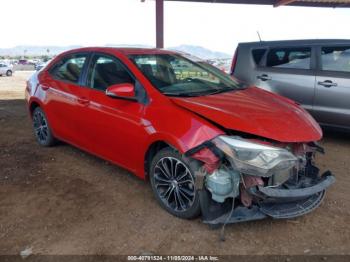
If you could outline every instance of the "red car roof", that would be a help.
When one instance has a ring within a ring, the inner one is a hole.
[[[178,52],[168,50],[153,48],[115,48],[119,51],[125,54],[125,55],[134,54],[173,54]]]
[[[101,51],[99,52],[108,51],[115,51],[121,53],[125,55],[138,54],[179,54],[175,51],[167,50],[163,49],[151,48],[135,48],[129,47],[131,48],[119,47],[82,47],[84,48],[79,48],[71,50],[63,53],[67,53],[74,52],[93,51]]]

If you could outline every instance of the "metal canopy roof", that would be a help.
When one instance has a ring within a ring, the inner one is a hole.
[[[156,4],[156,45],[159,49],[164,47],[164,1],[191,2],[214,3],[239,4],[264,5],[271,5],[275,7],[284,6],[294,6],[317,7],[344,8],[350,7],[350,0],[155,0]],[[146,0],[141,0],[142,3]]]
[[[215,3],[238,4],[244,4],[267,5],[272,5],[276,7],[281,6],[287,5],[290,6],[295,6],[318,7],[350,7],[350,0],[164,0],[167,1],[192,2],[200,2]]]

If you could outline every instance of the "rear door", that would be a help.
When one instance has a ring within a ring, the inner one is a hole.
[[[40,79],[41,87],[45,93],[45,111],[54,133],[57,137],[79,146],[82,146],[80,136],[81,129],[80,128],[82,117],[86,115],[86,108],[89,102],[87,99],[86,89],[81,86],[81,82],[83,69],[86,64],[89,55],[85,53],[76,53],[74,54],[70,54],[64,57],[49,69]]]
[[[316,119],[323,124],[346,127],[350,128],[350,45],[334,46],[327,46],[319,47],[319,69],[317,73],[316,80],[315,100],[314,109]]]
[[[259,87],[273,92],[289,98],[301,104],[306,109],[312,112],[314,96],[315,80],[315,50],[310,46],[303,46],[301,47],[275,47],[269,48],[265,54],[260,66],[257,66],[254,76],[256,80],[255,85]]]

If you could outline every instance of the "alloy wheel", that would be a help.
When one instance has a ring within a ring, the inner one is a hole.
[[[190,171],[184,163],[178,159],[173,157],[164,157],[159,160],[155,166],[154,173],[154,182],[155,188],[160,198],[165,205],[170,208],[177,212],[183,212],[189,209],[193,205],[195,197],[195,186],[194,179]]]
[[[48,132],[48,127],[46,119],[44,115],[41,111],[38,110],[37,112],[36,110],[33,116],[33,123],[35,134],[39,142],[42,144],[46,143],[49,135]]]

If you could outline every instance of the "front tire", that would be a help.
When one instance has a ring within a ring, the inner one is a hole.
[[[39,107],[37,107],[33,112],[33,127],[35,136],[37,141],[41,146],[48,147],[53,146],[56,142],[56,140],[53,135],[51,130],[46,116],[43,110]]]
[[[12,72],[13,71],[9,70],[6,72],[6,76],[9,76],[7,77],[12,76]]]
[[[177,151],[171,148],[164,148],[156,154],[152,161],[150,171],[150,179],[153,192],[159,204],[170,213],[180,218],[189,219],[197,217],[200,213],[200,206],[199,195],[195,187],[195,171],[198,170],[199,166],[197,162],[184,157]]]

